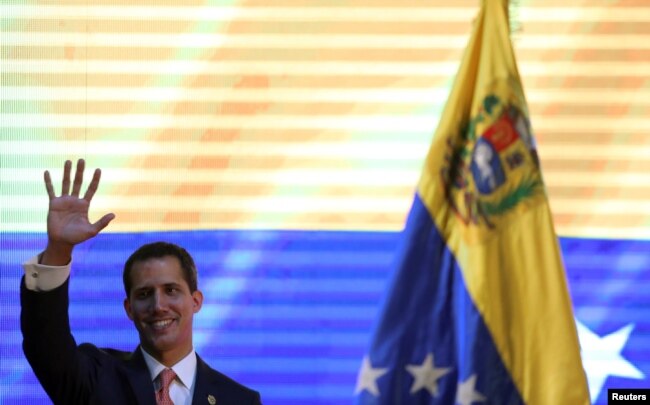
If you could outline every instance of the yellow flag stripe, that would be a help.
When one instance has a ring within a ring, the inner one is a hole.
[[[514,192],[500,201],[511,201],[492,213],[486,208],[494,199],[481,200],[481,194],[495,195],[496,189],[490,189],[490,193],[481,190],[479,182],[487,176],[495,184],[497,176],[478,151],[479,140],[474,140],[466,122],[477,122],[476,136],[486,140],[489,132],[497,124],[489,123],[492,106],[483,103],[490,97],[527,113],[514,54],[511,47],[504,2],[497,0],[484,0],[481,10],[427,158],[418,189],[424,203],[459,264],[465,284],[494,341],[501,358],[525,403],[551,405],[560,403],[589,404],[587,384],[580,356],[580,350],[561,259],[548,202],[544,190],[522,197]],[[509,176],[500,195],[540,180],[539,169],[530,157],[522,157],[524,166],[514,166],[505,176]],[[507,137],[508,132],[501,131],[491,142],[494,148]],[[475,164],[482,177],[477,179],[467,167]],[[515,142],[524,143],[525,131],[516,128],[518,134]],[[506,108],[498,120],[511,112]],[[600,210],[602,206],[593,205],[591,209]]]

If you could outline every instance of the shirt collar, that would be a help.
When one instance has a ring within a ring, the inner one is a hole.
[[[197,359],[193,348],[190,353],[170,368],[176,373],[178,378],[186,388],[191,389],[195,380],[196,375]],[[154,381],[161,371],[168,367],[159,362],[152,356],[147,353],[141,346],[140,348],[150,373],[151,380]]]

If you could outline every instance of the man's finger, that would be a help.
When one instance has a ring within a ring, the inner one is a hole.
[[[93,177],[84,196],[84,199],[89,202],[91,201],[94,195],[98,188],[98,186],[101,176],[101,170],[97,168],[94,172]]]
[[[69,195],[70,187],[70,174],[72,162],[70,160],[66,160],[64,166],[64,172],[62,184],[62,189],[61,194],[62,196]]]
[[[50,174],[47,170],[44,173],[44,181],[47,193],[48,193],[49,200],[51,200],[55,198],[54,188],[53,187]]]
[[[111,213],[105,215],[100,219],[92,225],[96,234],[100,232],[115,218],[115,214]]]
[[[83,174],[85,167],[85,161],[82,159],[78,159],[77,164],[76,171],[73,184],[72,193],[71,195],[77,197],[79,196],[80,191],[83,181]]]

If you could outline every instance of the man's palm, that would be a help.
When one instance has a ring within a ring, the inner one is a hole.
[[[90,223],[88,218],[89,202],[74,196],[61,196],[50,201],[50,206],[47,219],[48,229],[48,234],[51,240],[58,242],[62,242],[73,245],[80,243],[96,235],[99,231]]]
[[[47,222],[48,237],[50,242],[66,245],[73,246],[92,238],[108,225],[113,218],[114,214],[107,214],[95,223],[89,222],[88,213],[91,200],[98,187],[101,174],[99,169],[95,170],[91,181],[83,198],[79,197],[82,185],[85,162],[80,159],[77,163],[76,172],[70,193],[70,182],[71,162],[67,160],[64,166],[64,172],[61,195],[56,197],[49,172],[45,171],[45,185],[50,201]]]

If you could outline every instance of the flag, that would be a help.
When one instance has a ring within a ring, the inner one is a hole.
[[[484,0],[425,163],[397,257],[394,277],[367,355],[363,359],[355,390],[359,404],[553,404],[588,404],[589,397],[561,255],[537,156],[526,103],[510,39],[507,0]]]

